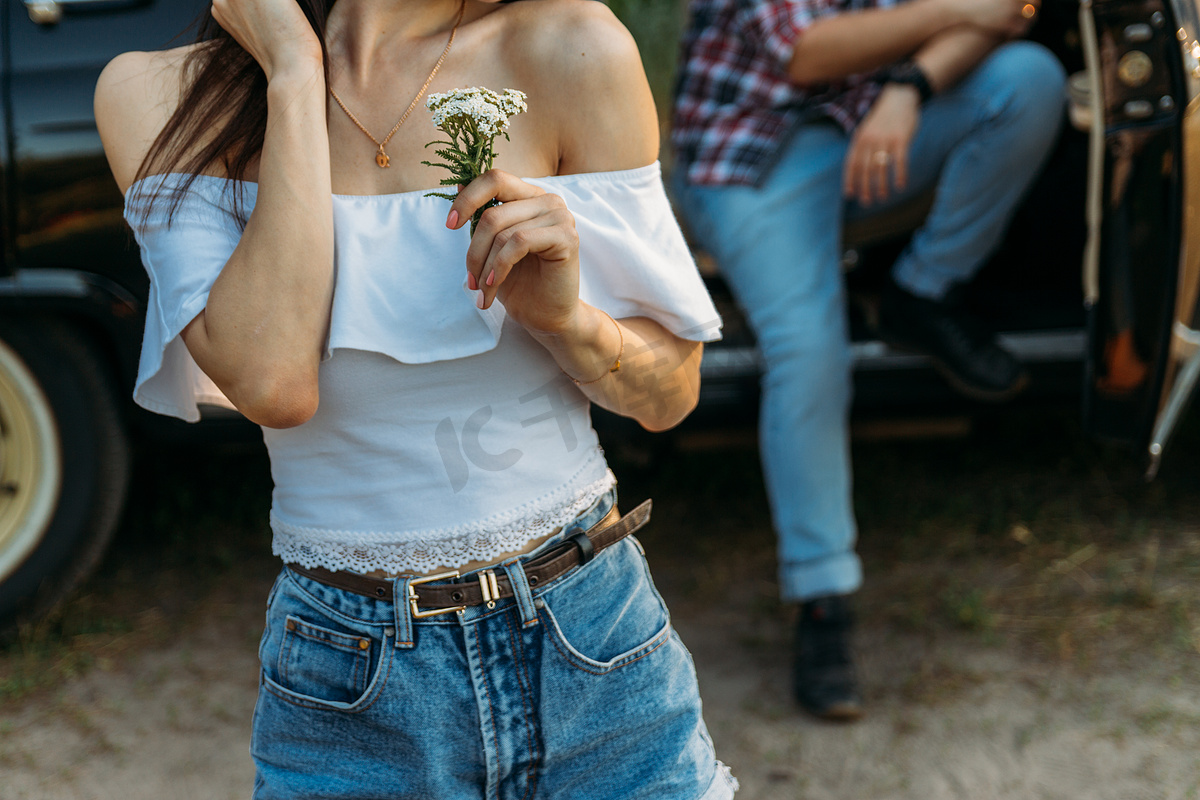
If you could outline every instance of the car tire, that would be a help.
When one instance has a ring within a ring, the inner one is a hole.
[[[25,315],[6,315],[0,322],[0,626],[47,615],[95,568],[111,538],[121,512],[129,480],[130,452],[111,371],[100,350],[78,329],[61,320]]]

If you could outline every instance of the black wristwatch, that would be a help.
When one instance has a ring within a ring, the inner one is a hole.
[[[896,63],[882,71],[881,76],[884,84],[892,83],[910,85],[916,88],[922,103],[930,99],[934,94],[933,89],[925,73],[915,61],[910,59]]]

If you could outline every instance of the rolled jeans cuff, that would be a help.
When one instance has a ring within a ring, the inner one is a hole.
[[[861,563],[857,555],[851,552],[820,559],[797,563],[781,563],[779,570],[779,581],[782,601],[789,603],[799,603],[822,597],[847,594],[857,591],[862,586],[862,572]]]

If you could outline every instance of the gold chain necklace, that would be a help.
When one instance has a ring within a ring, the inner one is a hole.
[[[349,109],[330,86],[329,93],[344,112],[359,129],[379,147],[374,157],[377,167],[388,168],[391,160],[385,151],[385,146],[401,127],[424,95],[448,55],[455,40],[455,36],[464,14],[466,2],[462,0],[446,46],[420,89],[391,131],[381,141],[376,139]]]

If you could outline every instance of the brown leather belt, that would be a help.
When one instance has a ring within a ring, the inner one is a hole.
[[[585,532],[577,532],[550,550],[522,565],[531,589],[546,584],[574,567],[588,562],[598,553],[639,529],[649,520],[652,503],[647,500],[622,517],[614,508],[607,516]],[[458,570],[410,581],[409,600],[417,616],[426,616],[430,612],[416,613],[418,607],[437,608],[433,613],[442,613],[514,596],[510,581],[503,571],[490,568],[474,572],[480,578],[462,582],[428,583],[424,581],[458,578]],[[379,599],[391,599],[394,581],[366,576],[350,572],[335,572],[320,567],[308,568],[289,563],[288,568],[294,572],[331,586],[364,596]]]

